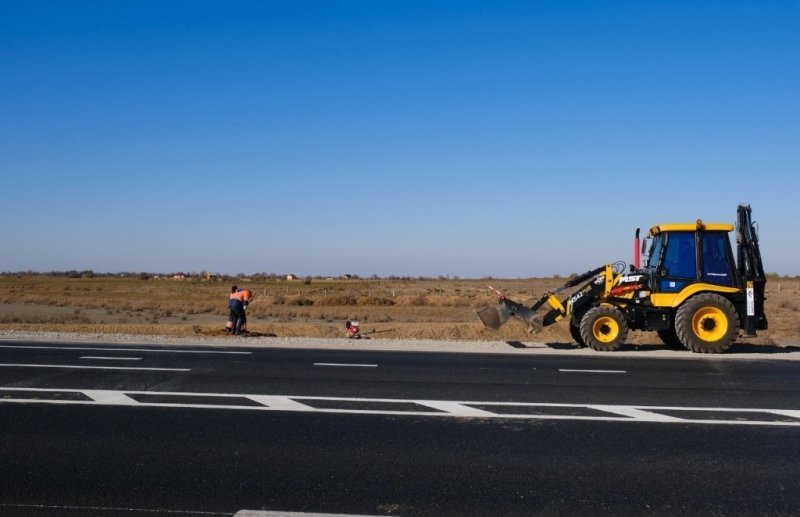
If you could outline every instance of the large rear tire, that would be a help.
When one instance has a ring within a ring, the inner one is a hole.
[[[726,351],[733,343],[737,337],[740,323],[738,314],[734,306],[726,297],[713,293],[702,293],[690,298],[680,306],[676,314],[675,323],[675,330],[678,337],[686,348],[696,353],[721,353]]]
[[[597,351],[614,351],[624,344],[627,337],[628,327],[626,319],[623,313],[615,307],[609,306],[600,306],[590,309],[582,318],[580,324],[580,335],[587,346]]]

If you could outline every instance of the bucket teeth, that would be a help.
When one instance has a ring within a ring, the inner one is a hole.
[[[532,314],[534,315],[525,320],[528,325],[528,333],[533,334],[540,332],[543,328],[543,319],[541,315],[537,313]]]

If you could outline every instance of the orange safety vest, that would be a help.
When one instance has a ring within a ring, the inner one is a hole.
[[[243,289],[245,290],[240,290],[235,293],[232,293],[229,298],[231,300],[238,300],[244,303],[250,301],[253,297],[251,290]]]

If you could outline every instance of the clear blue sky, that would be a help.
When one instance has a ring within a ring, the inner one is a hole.
[[[0,1],[0,271],[36,270],[273,272],[306,275],[360,274],[522,277],[581,272],[617,260],[631,261],[633,229],[659,223],[704,220],[733,223],[738,202],[749,202],[761,227],[762,251],[767,271],[800,275],[800,179],[800,2],[528,1],[254,1],[250,2],[154,1]]]

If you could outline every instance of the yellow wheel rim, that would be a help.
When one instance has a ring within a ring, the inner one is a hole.
[[[604,316],[597,319],[592,326],[592,332],[595,339],[603,343],[609,343],[614,341],[618,337],[620,330],[618,322],[610,317]]]
[[[692,329],[696,336],[705,341],[713,342],[721,339],[727,334],[728,328],[728,319],[725,313],[721,310],[715,307],[703,307],[695,313],[692,319]]]

